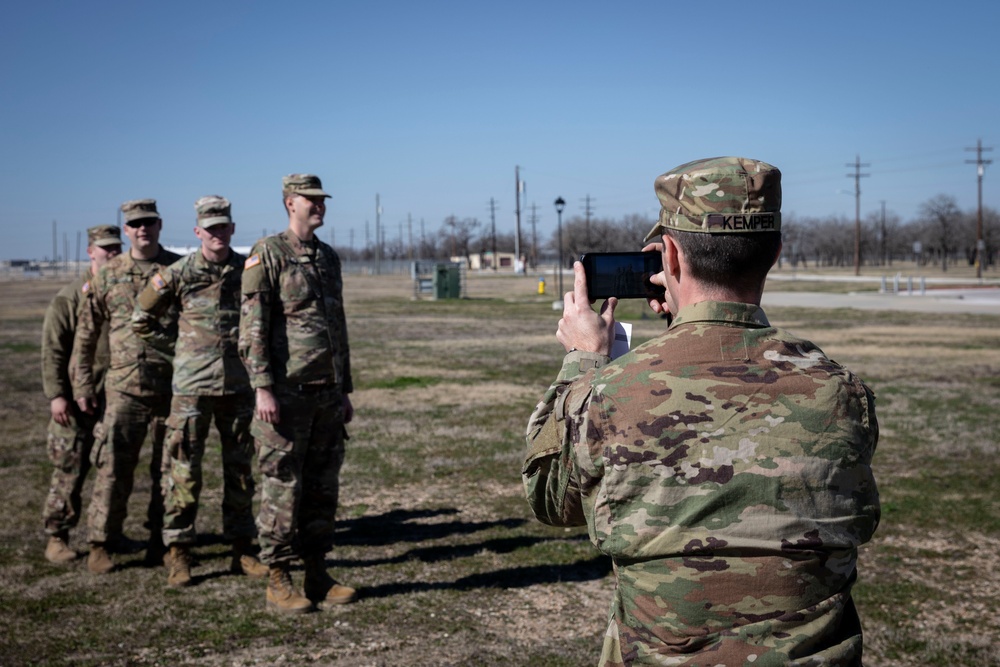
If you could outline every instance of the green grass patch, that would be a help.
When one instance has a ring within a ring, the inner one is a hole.
[[[0,350],[18,354],[39,353],[41,349],[39,344],[26,342],[10,342],[6,343],[0,344]]]

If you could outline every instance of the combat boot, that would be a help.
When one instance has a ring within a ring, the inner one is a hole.
[[[327,573],[324,556],[308,557],[304,559],[305,569],[305,579],[304,588],[306,596],[320,609],[326,609],[334,605],[348,604],[354,601],[356,597],[356,589],[340,584]]]
[[[45,552],[45,557],[49,562],[57,564],[65,564],[74,561],[79,557],[79,553],[69,547],[66,533],[58,533],[49,537]]]
[[[91,573],[98,574],[106,574],[110,572],[114,569],[114,563],[105,547],[104,543],[91,543],[87,564],[88,569]]]
[[[270,565],[269,572],[269,581],[266,594],[266,605],[268,610],[280,613],[303,613],[311,611],[313,607],[312,603],[295,588],[287,564]]]
[[[233,573],[245,575],[252,578],[262,578],[268,575],[270,569],[261,562],[255,554],[249,538],[240,538],[233,543],[232,558],[230,569]]]
[[[191,585],[192,581],[191,572],[191,555],[187,545],[171,545],[169,552],[165,560],[168,570],[167,584],[171,587],[185,587]]]

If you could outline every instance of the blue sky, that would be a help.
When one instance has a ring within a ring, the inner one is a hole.
[[[280,176],[292,172],[317,172],[332,195],[323,239],[363,245],[366,220],[374,234],[376,193],[389,239],[412,222],[435,232],[448,214],[489,222],[491,197],[495,199],[498,230],[514,231],[515,165],[526,183],[522,221],[536,203],[539,235],[546,237],[556,227],[555,197],[567,200],[564,220],[581,214],[589,195],[594,216],[657,215],[653,178],[680,163],[715,155],[744,155],[776,164],[784,174],[784,211],[799,216],[855,215],[851,163],[861,155],[862,216],[881,207],[909,221],[923,202],[938,194],[952,194],[966,211],[976,207],[975,152],[965,151],[981,138],[989,159],[1000,157],[1000,2],[714,2],[423,2],[39,2],[8,4],[0,30],[0,259],[52,255],[52,220],[58,221],[58,253],[67,234],[72,259],[77,233],[94,224],[115,222],[121,201],[149,196],[158,199],[167,244],[193,243],[194,200],[218,193],[232,199],[238,245],[287,225],[280,202]],[[983,204],[1000,209],[1000,162],[985,169]]]

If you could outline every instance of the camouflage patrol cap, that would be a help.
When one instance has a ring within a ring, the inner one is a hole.
[[[121,210],[124,215],[126,224],[137,220],[152,218],[161,219],[157,209],[155,199],[141,199],[127,201],[121,205]]]
[[[653,185],[661,205],[659,220],[643,241],[647,242],[667,229],[692,232],[715,233],[742,233],[780,230],[781,174],[777,168],[761,161],[738,157],[719,157],[694,161],[680,166],[658,177]]]
[[[88,241],[88,246],[95,246],[104,247],[122,244],[119,227],[111,225],[97,225],[87,229]]]
[[[226,198],[216,195],[209,195],[198,199],[194,205],[197,216],[197,223],[199,227],[208,228],[216,225],[232,223],[231,212],[231,204]]]
[[[283,188],[283,193],[286,197],[290,195],[296,194],[304,196],[314,196],[331,197],[322,188],[322,183],[318,176],[311,174],[290,174],[282,178]]]

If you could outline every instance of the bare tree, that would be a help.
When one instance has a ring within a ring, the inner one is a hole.
[[[992,267],[996,265],[996,259],[998,248],[998,241],[1000,241],[1000,214],[997,210],[987,207],[983,207],[983,238],[985,246],[985,260],[982,268]]]
[[[950,254],[954,252],[957,244],[953,244],[953,237],[956,231],[956,226],[963,216],[954,197],[950,195],[940,194],[920,205],[919,212],[920,216],[926,224],[928,237],[936,246],[936,250],[940,252],[943,273],[947,271],[947,264]]]
[[[642,240],[654,223],[646,217],[635,214],[630,214],[618,220],[602,218],[591,218],[588,225],[585,219],[578,216],[564,222],[562,228],[562,252],[564,263],[568,267],[583,254],[590,252],[637,251],[643,246]],[[553,233],[547,246],[555,255],[559,252],[557,231]]]
[[[786,260],[791,264],[792,268],[796,269],[801,261],[807,267],[807,256],[806,252],[809,239],[809,231],[806,225],[793,214],[783,215],[781,223],[782,239],[782,251],[779,256],[778,263],[779,269]]]
[[[874,264],[880,266],[891,266],[894,257],[905,257],[908,251],[900,245],[900,231],[901,221],[898,215],[890,211],[874,211],[869,213],[864,222],[865,229],[870,237],[866,239],[865,244],[877,250],[871,255],[876,258]]]
[[[842,217],[831,217],[809,221],[811,241],[810,247],[815,257],[817,267],[821,265],[842,267],[853,263],[854,247],[854,222]]]
[[[453,215],[445,219],[439,232],[443,248],[447,248],[451,257],[466,257],[466,262],[471,264],[470,255],[470,249],[476,228],[479,226],[479,221],[474,218],[459,219]]]

